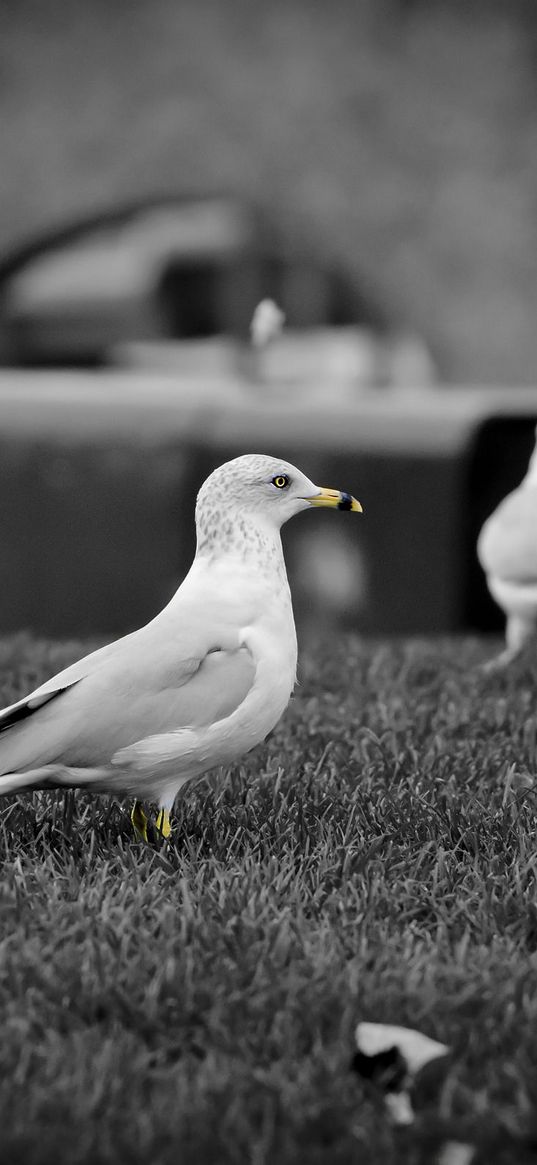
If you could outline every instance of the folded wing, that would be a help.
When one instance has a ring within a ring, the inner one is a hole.
[[[85,676],[101,666],[115,654],[127,645],[136,633],[133,633],[98,649],[70,665],[46,681],[36,689],[18,701],[0,710],[0,733],[29,716],[45,704],[59,696]]]
[[[183,727],[198,727],[226,717],[242,702],[254,682],[255,664],[246,648],[224,649],[212,648],[201,655],[184,658],[174,640],[163,636],[160,642],[136,633],[112,645],[113,651],[101,650],[58,675],[24,699],[4,710],[3,731],[0,731],[0,774],[20,772],[55,763],[82,769],[108,765],[115,752],[149,735],[173,731]]]

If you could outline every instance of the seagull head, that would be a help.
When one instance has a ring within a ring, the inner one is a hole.
[[[290,518],[302,510],[321,507],[362,512],[361,504],[347,492],[317,486],[291,463],[266,455],[253,454],[240,456],[218,467],[206,480],[199,491],[196,508],[198,542],[213,541],[218,537],[218,531],[230,530],[232,525],[276,531]]]

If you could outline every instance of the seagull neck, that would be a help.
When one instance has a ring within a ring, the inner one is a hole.
[[[272,523],[267,523],[257,517],[242,514],[227,516],[218,521],[207,523],[198,523],[196,559],[232,558],[258,565],[260,561],[264,563],[276,563],[283,562],[283,553],[280,532]]]
[[[537,445],[531,456],[529,463],[527,472],[523,480],[524,484],[533,486],[537,485]]]

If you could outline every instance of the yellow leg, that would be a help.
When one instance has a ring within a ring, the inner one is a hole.
[[[136,800],[131,812],[131,821],[133,826],[136,839],[148,843],[148,835],[147,831],[148,819],[145,813],[142,805],[140,801]]]
[[[158,814],[156,820],[156,827],[164,839],[168,839],[172,832],[169,814],[167,809],[161,809]]]

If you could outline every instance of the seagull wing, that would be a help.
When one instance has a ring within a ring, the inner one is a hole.
[[[483,526],[478,541],[478,558],[486,573],[496,578],[521,584],[537,582],[537,487],[532,485],[516,490],[504,499]]]
[[[119,651],[134,635],[128,635],[119,640],[98,649],[70,665],[52,677],[26,696],[12,704],[0,710],[0,733],[29,716],[42,706],[60,695],[92,671],[99,667],[108,659]]]
[[[160,731],[147,733],[117,751],[112,758],[112,764],[122,770],[140,774],[149,774],[161,766],[169,767],[170,762],[187,769],[193,762],[203,770],[213,764],[208,758],[213,755],[210,742],[212,731],[216,732],[220,747],[224,752],[239,727],[233,714],[240,710],[241,714],[250,710],[248,699],[254,688],[257,667],[249,650],[244,647],[234,652],[218,651],[207,656],[180,695],[181,718],[173,726],[163,727]],[[249,746],[259,741],[257,737]]]
[[[222,647],[211,643],[210,636],[185,632],[183,651],[169,625],[165,622],[148,626],[73,665],[22,700],[4,711],[5,731],[0,734],[0,774],[20,772],[53,763],[84,768],[108,765],[116,752],[149,735],[174,731],[182,727],[199,727],[229,715],[243,700],[253,684],[256,668],[250,652],[240,646],[238,634],[234,642]],[[206,643],[198,651],[193,650],[193,640]]]

